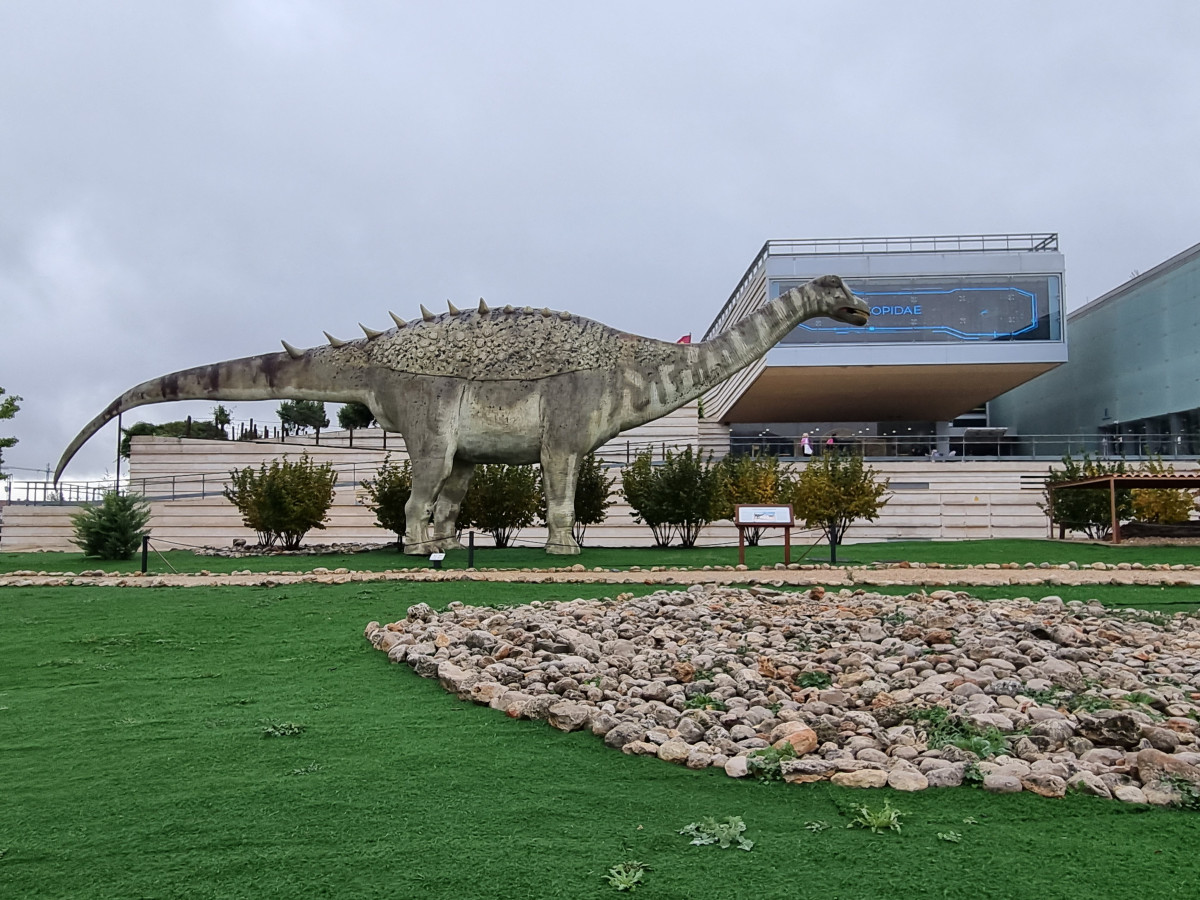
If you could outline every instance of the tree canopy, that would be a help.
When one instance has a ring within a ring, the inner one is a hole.
[[[337,416],[340,427],[347,430],[351,430],[368,427],[375,422],[374,414],[367,405],[359,402],[350,402],[342,406],[338,411]]]
[[[15,395],[9,395],[5,396],[6,392],[4,388],[0,386],[0,420],[12,419],[20,409],[19,402],[22,398]],[[14,446],[18,441],[17,437],[0,437],[0,465],[3,460],[3,449]],[[7,478],[4,474],[0,472],[0,479]]]
[[[315,429],[319,433],[320,429],[329,427],[329,421],[325,413],[324,403],[320,401],[298,400],[289,400],[281,403],[277,410],[277,414],[285,429],[294,433],[299,433],[309,428]]]

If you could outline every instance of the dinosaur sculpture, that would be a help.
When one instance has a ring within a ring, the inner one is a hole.
[[[821,315],[861,327],[870,309],[835,276],[822,276],[775,299],[710,341],[694,344],[674,344],[625,333],[570,313],[510,307],[461,311],[450,304],[448,312],[435,316],[422,306],[422,320],[409,323],[391,313],[396,327],[380,332],[361,325],[365,337],[346,342],[326,334],[329,344],[302,351],[283,341],[285,352],[248,357],[178,371],[138,385],[118,397],[69,444],[56,469],[55,482],[87,439],[121,412],[150,403],[198,399],[229,401],[287,399],[366,403],[384,429],[402,434],[412,462],[412,495],[406,507],[405,553],[418,554],[459,547],[453,527],[475,463],[541,464],[547,500],[548,553],[577,554],[580,550],[572,535],[576,480],[583,457],[621,432],[660,417],[705,392],[764,354],[801,321]]]

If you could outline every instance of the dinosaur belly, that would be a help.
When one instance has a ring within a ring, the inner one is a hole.
[[[531,382],[493,382],[489,384],[475,385],[464,394],[460,409],[456,457],[463,462],[481,463],[502,462],[516,464],[536,463],[540,461],[542,443],[541,402],[538,391],[531,391]]]

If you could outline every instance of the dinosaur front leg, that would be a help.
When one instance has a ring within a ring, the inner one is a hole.
[[[565,555],[577,555],[582,551],[573,536],[575,490],[582,457],[576,453],[543,450],[541,461],[544,490],[546,496],[548,537],[545,549],[548,554]]]
[[[431,539],[437,550],[443,551],[465,549],[456,536],[456,523],[475,465],[456,460],[449,476],[445,481],[434,507]]]

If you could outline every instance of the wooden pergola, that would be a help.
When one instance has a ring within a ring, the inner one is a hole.
[[[1053,511],[1054,495],[1057,491],[1076,489],[1108,489],[1110,499],[1112,543],[1120,543],[1120,525],[1117,514],[1117,489],[1173,489],[1200,490],[1200,474],[1107,474],[1047,485],[1049,507]]]

